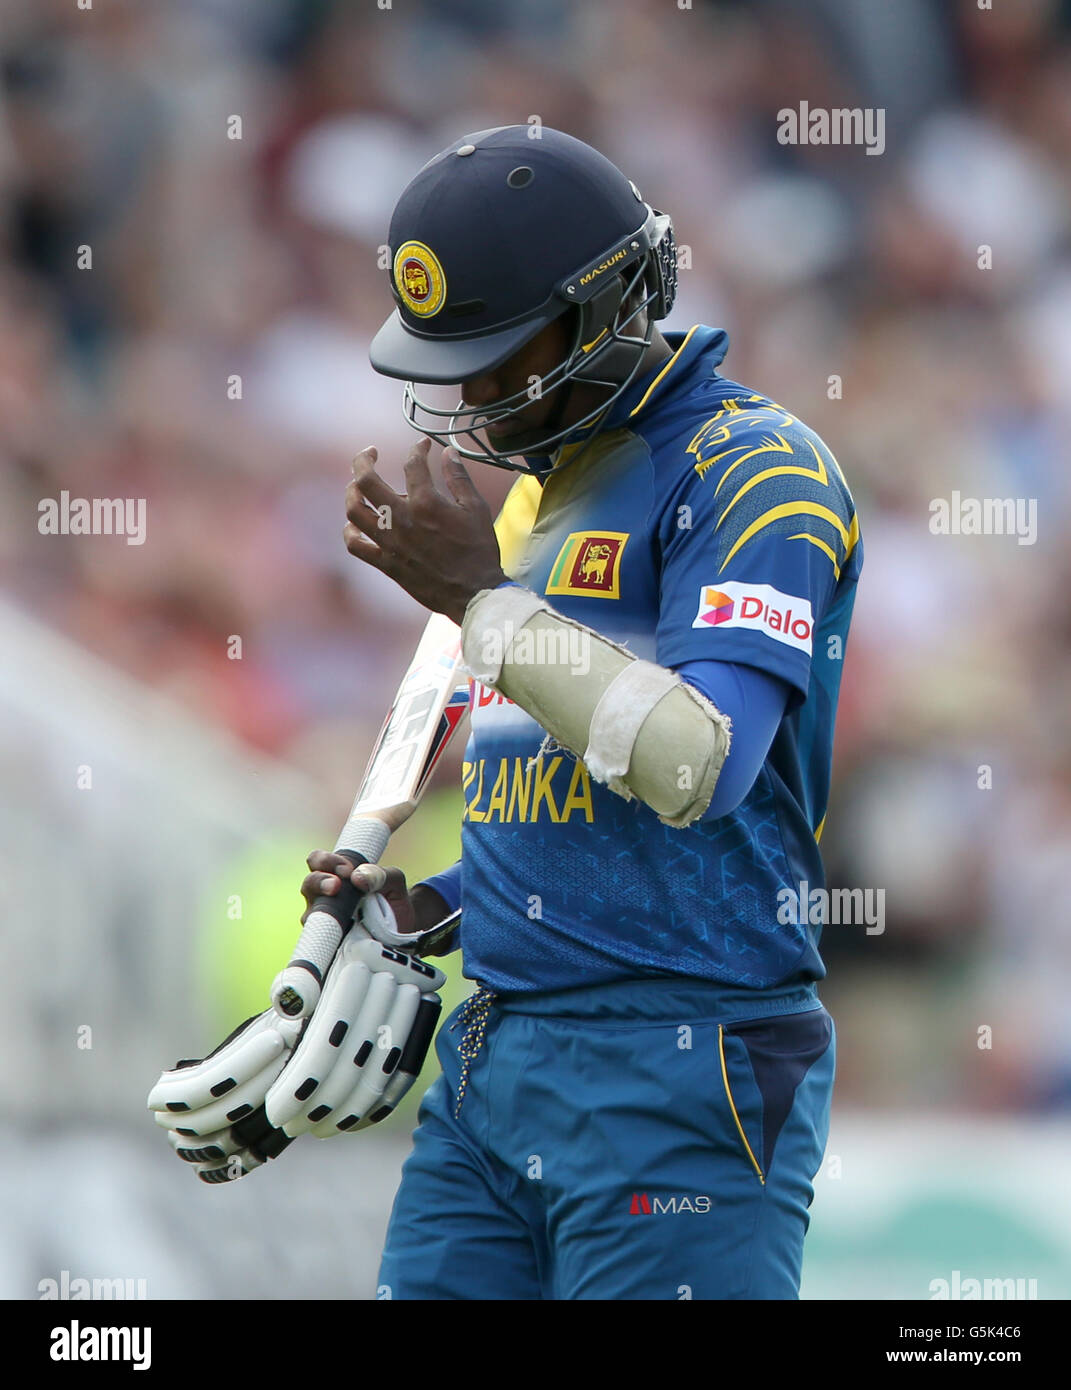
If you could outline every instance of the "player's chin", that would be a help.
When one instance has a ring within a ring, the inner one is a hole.
[[[515,423],[505,422],[497,426],[485,426],[483,432],[488,445],[497,452],[512,455],[531,455],[548,454],[552,451],[545,447],[545,442],[550,436],[550,432],[541,428],[518,428]]]

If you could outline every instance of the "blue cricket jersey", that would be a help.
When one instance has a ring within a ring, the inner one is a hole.
[[[461,891],[464,973],[496,991],[557,990],[630,978],[684,975],[757,991],[806,984],[824,976],[815,925],[778,922],[778,891],[825,884],[819,848],[830,783],[834,722],[845,644],[863,553],[853,501],[835,458],[818,436],[783,407],[716,372],[729,345],[725,332],[697,325],[687,334],[666,334],[674,357],[624,393],[586,453],[569,467],[570,443],[543,480],[523,475],[510,492],[497,524],[504,571],[563,613],[664,667],[705,660],[741,663],[780,678],[793,692],[757,780],[733,812],[671,829],[639,800],[627,801],[592,780],[582,762],[564,749],[537,755],[546,732],[511,700],[473,682],[470,734],[464,762]]]

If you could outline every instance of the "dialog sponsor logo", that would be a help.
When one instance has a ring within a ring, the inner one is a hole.
[[[770,585],[727,582],[719,586],[704,585],[700,590],[698,610],[692,628],[744,628],[759,631],[775,640],[811,655],[813,650],[813,613],[809,600],[783,593]]]

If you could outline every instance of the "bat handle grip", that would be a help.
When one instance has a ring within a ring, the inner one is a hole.
[[[323,980],[360,903],[361,893],[345,878],[338,893],[332,896],[322,895],[314,900],[288,966],[276,977],[271,990],[271,1000],[276,1012],[285,1018],[302,1018],[311,1015],[319,1000]],[[362,863],[379,861],[389,839],[390,831],[386,823],[370,817],[354,817],[348,821],[335,845],[335,851],[345,856],[356,867]]]

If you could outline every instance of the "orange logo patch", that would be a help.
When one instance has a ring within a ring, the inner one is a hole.
[[[559,594],[579,596],[587,595],[618,599],[620,595],[620,570],[622,554],[630,533],[606,532],[576,532],[568,536],[555,561],[545,591],[546,595]]]

